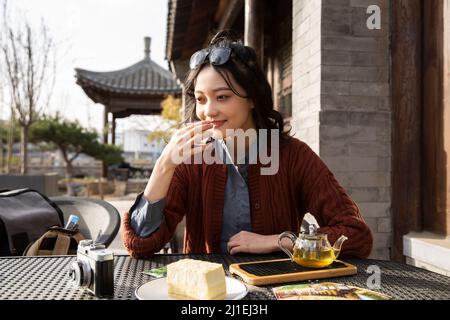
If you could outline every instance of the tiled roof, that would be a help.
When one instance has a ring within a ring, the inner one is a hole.
[[[124,94],[151,95],[170,94],[181,93],[181,88],[177,83],[173,75],[170,71],[164,69],[149,58],[151,57],[146,57],[141,61],[125,69],[108,72],[97,72],[76,68],[76,73],[77,83],[83,87],[90,87],[113,93]]]

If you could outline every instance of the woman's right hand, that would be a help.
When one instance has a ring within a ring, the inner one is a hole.
[[[210,130],[213,126],[211,122],[204,121],[194,123],[178,130],[174,133],[169,142],[156,162],[151,175],[144,192],[144,196],[152,203],[157,201],[166,197],[176,166],[182,163],[188,158],[206,149],[210,146],[212,149],[212,144],[206,144],[201,140],[205,140],[213,135],[213,130]]]
[[[167,168],[174,168],[178,165],[184,162],[189,158],[202,151],[209,145],[204,142],[209,138],[213,136],[213,130],[212,132],[213,124],[209,121],[199,121],[190,124],[183,128],[177,130],[172,136],[169,142],[162,152],[160,159],[163,162],[160,164]]]

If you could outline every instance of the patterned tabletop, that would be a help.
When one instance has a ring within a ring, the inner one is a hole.
[[[76,256],[61,256],[57,257],[0,257],[0,300],[10,299],[37,300],[59,300],[98,299],[88,292],[74,287],[70,284],[68,270],[71,263],[76,260]],[[359,272],[355,275],[329,279],[325,281],[336,282],[367,288],[374,269],[379,268],[380,274],[380,288],[375,291],[387,294],[394,299],[405,300],[419,300],[450,299],[450,277],[428,271],[404,264],[389,261],[373,260],[346,259],[346,261],[357,266]],[[199,259],[223,264],[228,275],[228,266],[233,263],[239,262],[258,261],[283,258],[279,255],[240,255],[234,256],[217,254],[205,255],[195,255],[168,254],[164,255],[156,255],[150,259],[142,260],[134,259],[128,256],[115,256],[114,267],[115,280],[114,299],[121,300],[136,299],[134,292],[141,285],[155,278],[141,272],[145,270],[160,267],[183,258]],[[278,285],[258,286],[247,285],[249,291],[244,300],[271,300],[275,299],[271,289]]]

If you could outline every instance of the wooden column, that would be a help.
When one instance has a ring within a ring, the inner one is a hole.
[[[103,143],[107,144],[108,142],[109,122],[108,124],[108,108],[109,107],[105,106],[104,111],[104,118],[103,135]]]
[[[264,35],[264,0],[245,0],[245,33],[244,37],[245,45],[249,46],[255,49],[256,52],[259,59],[260,66],[263,66],[263,58],[264,41],[263,43]]]
[[[421,39],[422,29],[421,6],[422,0],[396,0],[391,2],[392,6],[392,115],[393,122],[392,135],[392,204],[393,226],[393,244],[392,259],[398,261],[404,261],[403,250],[403,236],[413,230],[418,231],[422,229],[421,195],[421,148],[422,80],[421,66],[422,62]]]
[[[223,0],[219,2],[219,7],[214,19],[218,21],[218,29],[219,31],[232,28],[233,25],[242,9],[244,5],[244,0]]]
[[[111,141],[112,145],[115,145],[116,126],[116,118],[114,113],[112,113],[112,124],[111,137]]]
[[[103,135],[103,143],[106,144],[108,143],[108,136],[109,128],[108,117],[109,111],[108,113],[108,108],[105,104],[104,114],[104,118]],[[102,161],[102,177],[105,178],[107,177],[107,172],[108,170],[105,161]],[[100,178],[99,183],[101,183],[101,179]]]
[[[423,32],[424,36],[424,66],[423,105],[424,109],[423,116],[423,153],[424,157],[423,170],[423,189],[422,193],[423,203],[424,227],[428,231],[448,236],[450,229],[449,223],[450,201],[449,175],[450,133],[450,120],[449,116],[450,98],[449,78],[450,74],[450,53],[449,44],[450,31],[449,12],[450,0],[428,0],[423,2],[424,14],[424,27]]]
[[[443,34],[444,41],[443,46],[443,68],[444,66],[443,75],[444,80],[443,87],[443,108],[444,112],[443,119],[444,129],[443,127],[444,139],[444,151],[442,156],[445,161],[445,166],[446,170],[443,174],[444,183],[442,183],[444,190],[441,192],[443,200],[441,204],[445,210],[446,224],[446,235],[450,236],[450,0],[443,0],[443,17],[444,21]]]

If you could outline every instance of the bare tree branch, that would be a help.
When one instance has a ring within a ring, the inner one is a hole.
[[[7,1],[3,0],[3,27],[0,31],[0,61],[4,66],[5,71],[0,74],[4,79],[10,98],[11,108],[17,116],[17,120],[22,129],[22,144],[21,148],[22,172],[27,173],[27,151],[28,129],[38,118],[50,101],[55,82],[56,68],[56,59],[54,42],[44,21],[42,19],[40,29],[33,28],[26,18],[22,19],[15,19],[20,23],[13,25],[7,11]]]

